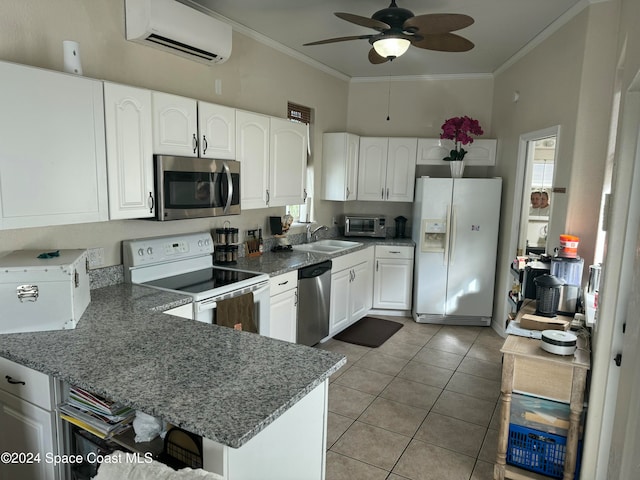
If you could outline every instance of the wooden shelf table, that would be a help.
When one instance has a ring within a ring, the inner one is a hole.
[[[590,367],[590,358],[587,339],[579,337],[575,355],[564,356],[548,353],[540,347],[540,340],[512,335],[509,334],[501,350],[504,356],[503,361],[501,392],[501,411],[496,463],[494,469],[494,480],[513,479],[540,479],[548,477],[506,464],[512,393],[516,392],[570,404],[570,416],[566,447],[563,480],[574,480],[581,417],[583,409],[587,372]]]

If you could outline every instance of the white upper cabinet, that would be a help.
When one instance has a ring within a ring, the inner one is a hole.
[[[358,183],[357,200],[412,202],[415,178],[417,138],[361,137],[359,150]]]
[[[153,166],[151,92],[147,90],[105,82],[104,87],[105,118],[109,201],[109,219],[120,219],[152,217],[155,212],[155,202]]]
[[[198,117],[199,139],[200,156],[206,158],[227,159],[236,160],[236,130],[235,126],[236,116],[236,111],[234,108],[203,102],[198,102]]]
[[[306,196],[307,135],[307,125],[285,119],[270,117],[270,160],[269,203],[270,207],[304,203]]]
[[[243,210],[249,209],[264,208],[268,207],[269,163],[270,120],[268,116],[238,110],[236,114],[236,144],[237,160],[241,162],[241,206]]]
[[[153,126],[153,147],[154,153],[159,154],[224,159],[236,159],[236,135],[235,118],[236,112],[234,108],[213,104],[175,95],[159,92],[152,92],[154,121]]]
[[[0,213],[0,228],[17,228],[104,221],[108,218],[103,92],[102,82],[83,77],[9,63],[0,62],[0,76],[2,83],[0,90]]]
[[[160,92],[152,92],[153,118],[153,152],[157,154],[198,157],[197,101],[193,99]]]
[[[345,201],[356,200],[357,196],[359,141],[359,136],[344,132],[338,133],[324,133],[323,138],[323,161],[322,166],[323,188],[323,196],[324,200]]]
[[[237,160],[241,162],[241,204],[243,210],[303,203],[306,196],[307,125],[283,119],[242,111],[236,111],[236,140]]]
[[[442,159],[449,155],[449,151],[453,148],[453,142],[448,140],[432,139],[420,138],[418,141],[417,165],[448,165],[448,162]],[[465,165],[470,166],[494,166],[496,154],[497,140],[493,139],[475,139],[473,143],[463,146],[467,153],[464,158]]]

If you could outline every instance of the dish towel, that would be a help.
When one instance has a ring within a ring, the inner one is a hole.
[[[216,324],[240,330],[258,333],[254,316],[255,307],[253,293],[249,293],[217,302],[216,311]]]
[[[223,480],[223,477],[215,473],[199,469],[184,468],[177,471],[161,463],[154,460],[147,463],[142,460],[138,462],[133,461],[127,462],[127,454],[121,451],[116,451],[108,456],[113,458],[112,462],[104,461],[100,466],[97,474],[92,480]]]

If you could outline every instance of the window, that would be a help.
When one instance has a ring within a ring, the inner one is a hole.
[[[313,167],[307,164],[307,186],[306,193],[307,203],[300,205],[286,205],[286,212],[292,216],[295,222],[310,222],[312,217],[311,206],[311,199],[313,187]],[[311,147],[310,127],[312,119],[312,110],[308,107],[290,102],[287,103],[287,118],[292,121],[307,124],[307,135],[309,147],[308,152],[310,156]]]

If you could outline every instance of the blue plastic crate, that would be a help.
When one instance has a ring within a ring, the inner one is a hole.
[[[562,478],[564,467],[566,448],[566,437],[543,432],[511,423],[509,427],[507,454],[506,463],[556,478]],[[579,478],[579,470],[581,449],[579,444],[575,478]]]

